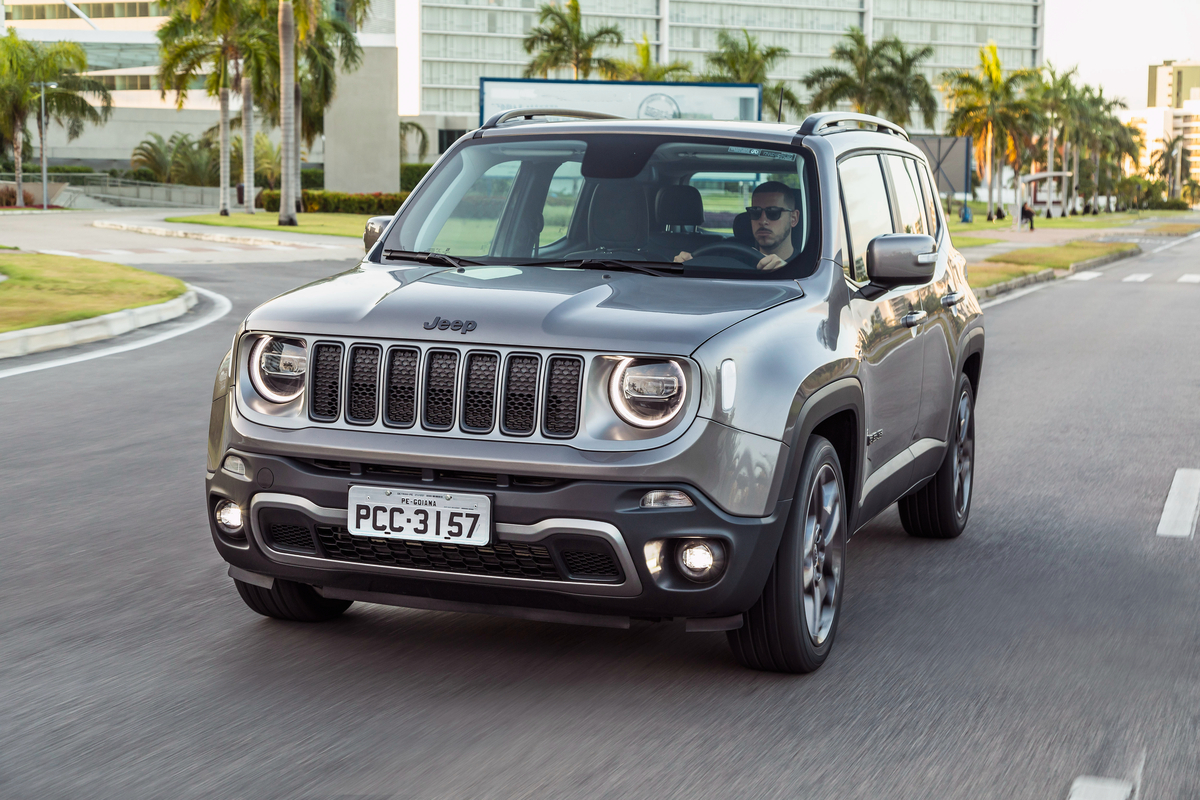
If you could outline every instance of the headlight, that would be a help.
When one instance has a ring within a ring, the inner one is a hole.
[[[249,369],[254,388],[266,400],[276,403],[287,403],[297,398],[304,389],[307,366],[307,349],[303,340],[265,336],[260,338],[251,351]]]
[[[611,376],[609,389],[610,401],[618,416],[628,424],[642,428],[652,428],[664,425],[674,418],[682,408],[686,394],[686,380],[683,370],[675,361],[625,358],[616,367]]]

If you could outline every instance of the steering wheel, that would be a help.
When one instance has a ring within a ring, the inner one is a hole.
[[[695,250],[692,254],[693,259],[699,258],[703,256],[720,256],[732,258],[743,262],[752,267],[756,267],[758,263],[764,256],[759,250],[748,245],[734,241],[725,241],[704,246]]]

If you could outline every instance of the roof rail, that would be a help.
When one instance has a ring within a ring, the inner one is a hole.
[[[820,135],[858,129],[844,125],[851,122],[872,124],[878,132],[901,136],[906,140],[910,138],[902,127],[879,117],[857,113],[835,111],[813,114],[807,117],[802,123],[799,133],[803,135]]]
[[[494,115],[480,129],[491,129],[517,118],[531,119],[535,117],[566,117],[580,119],[624,119],[618,116],[597,112],[564,109],[544,108],[528,108],[511,110]]]

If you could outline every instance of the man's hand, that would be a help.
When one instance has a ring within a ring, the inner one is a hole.
[[[692,259],[692,255],[686,251],[682,251],[677,255],[673,259],[674,263],[683,263]]]
[[[764,271],[772,271],[784,266],[786,262],[776,254],[771,254],[762,258],[757,264],[757,269]]]

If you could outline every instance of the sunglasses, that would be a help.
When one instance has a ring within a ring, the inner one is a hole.
[[[777,222],[784,213],[790,213],[795,209],[790,209],[776,206],[762,207],[753,206],[745,208],[750,220],[757,221],[765,214],[768,220]]]

